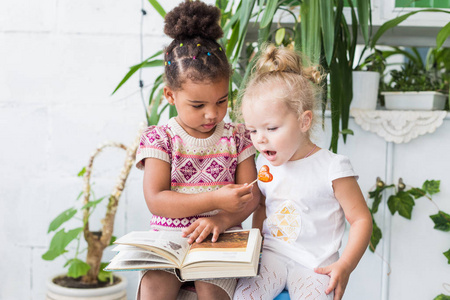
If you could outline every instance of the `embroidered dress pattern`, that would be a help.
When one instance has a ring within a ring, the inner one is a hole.
[[[295,242],[300,232],[301,226],[301,222],[300,215],[295,207],[292,202],[286,201],[281,205],[280,209],[276,211],[273,215],[269,216],[268,221],[268,226],[273,237],[284,241],[290,243]]]
[[[197,139],[188,135],[174,119],[170,119],[167,125],[150,127],[143,133],[137,153],[137,168],[144,169],[143,160],[149,157],[161,159],[171,164],[171,190],[182,193],[193,194],[217,190],[225,185],[235,183],[236,165],[255,153],[249,134],[245,129],[244,125],[227,123],[222,122],[218,124],[214,133],[211,137],[204,139]],[[152,229],[177,230],[187,227],[199,218],[215,215],[218,211],[213,211],[204,214],[182,218],[169,218],[153,215],[151,221]]]

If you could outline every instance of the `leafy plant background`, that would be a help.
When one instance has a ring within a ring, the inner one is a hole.
[[[385,204],[386,204],[390,212],[393,216],[397,213],[404,218],[411,220],[413,209],[415,205],[415,201],[424,198],[431,202],[437,208],[437,213],[429,216],[434,224],[434,229],[446,232],[450,232],[450,215],[439,208],[432,198],[432,195],[440,192],[440,180],[427,180],[423,183],[421,188],[406,185],[400,177],[397,187],[395,184],[386,185],[378,176],[375,189],[369,192],[369,198],[374,200],[369,208],[372,215],[373,227],[369,248],[370,251],[375,252],[377,246],[382,238],[382,232],[375,220],[374,216],[378,211],[379,207],[383,202],[385,190],[391,192]],[[436,296],[435,300],[448,300],[450,297],[443,294]],[[450,248],[442,253],[446,258],[450,265]]]

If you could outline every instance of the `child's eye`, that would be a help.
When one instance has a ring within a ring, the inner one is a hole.
[[[228,99],[223,99],[225,100],[221,100],[217,102],[218,105],[222,104],[228,101]]]
[[[197,109],[205,107],[204,106],[204,104],[199,104],[201,105],[194,105],[191,107],[193,107]]]
[[[267,131],[274,131],[278,129],[277,127],[272,127],[267,129],[269,130]]]
[[[256,130],[249,130],[250,134],[256,134]]]

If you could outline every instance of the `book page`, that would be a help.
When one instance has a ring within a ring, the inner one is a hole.
[[[201,243],[196,243],[192,244],[188,254],[183,263],[183,267],[198,262],[251,262],[253,256],[253,252],[257,238],[258,230],[249,229],[251,230],[245,230],[229,231],[224,233],[219,236],[218,240],[214,243],[211,242],[211,236]]]
[[[151,252],[141,249],[142,250],[132,250],[122,251],[117,254],[111,261],[138,261],[154,263],[169,263],[171,262],[167,259]],[[136,248],[138,249],[138,247],[134,247]]]
[[[136,270],[157,269],[173,269],[174,267],[172,263],[154,262],[150,263],[147,261],[111,261],[105,269],[106,270],[112,271],[121,270]]]
[[[113,242],[116,244],[122,244],[136,246],[153,252],[172,261],[177,264],[178,264],[182,261],[185,254],[188,250],[189,246],[187,239],[182,237],[179,231],[170,232],[166,231],[133,231]]]

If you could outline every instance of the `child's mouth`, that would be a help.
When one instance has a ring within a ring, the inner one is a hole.
[[[272,160],[275,159],[276,153],[278,152],[274,151],[271,151],[267,150],[262,152],[266,155],[265,156],[268,160]]]

